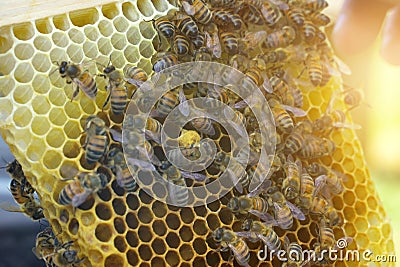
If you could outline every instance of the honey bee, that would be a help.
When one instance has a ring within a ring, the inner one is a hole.
[[[127,97],[128,99],[126,88],[121,84],[124,82],[124,78],[121,72],[115,69],[115,67],[109,64],[104,70],[101,76],[105,77],[109,79],[109,83],[106,88],[107,91],[109,91],[109,95],[103,105],[103,109],[108,103],[111,98],[111,109],[114,115],[121,115],[125,109],[127,102]]]
[[[295,153],[301,149],[305,144],[305,135],[307,134],[311,134],[312,132],[312,122],[306,120],[296,124],[296,125],[292,132],[290,133],[286,139],[285,146],[286,150],[291,154]]]
[[[16,180],[17,181],[21,184],[25,184],[26,180],[26,178],[21,165],[15,158],[14,160],[9,163],[5,166],[1,167],[0,169],[6,169],[7,173],[9,174],[11,178]]]
[[[164,18],[160,18],[154,21],[153,22],[154,28],[160,33],[167,38],[172,38],[175,34],[175,26],[173,22],[165,19]]]
[[[239,11],[239,15],[240,15],[244,22],[251,24],[259,25],[263,25],[264,23],[264,17],[260,10],[258,8],[251,4],[244,4]]]
[[[301,180],[301,189],[300,194],[296,202],[297,203],[299,208],[303,210],[309,211],[310,207],[311,209],[312,200],[315,190],[315,184],[313,179],[308,173],[305,168],[303,168],[301,174],[300,178]]]
[[[211,84],[207,84],[207,89],[208,87],[207,93],[207,97],[205,105],[208,108],[213,111],[218,111],[225,106],[222,104],[227,104],[229,101],[229,96],[227,90],[217,85]],[[213,101],[216,100],[218,101]]]
[[[289,155],[284,165],[284,168],[286,175],[285,179],[283,180],[282,189],[285,196],[287,200],[292,200],[298,197],[298,196],[300,192],[300,182],[301,184],[300,177],[301,163],[298,159],[294,163],[293,156]]]
[[[289,46],[294,41],[296,34],[296,33],[293,27],[289,26],[284,26],[283,28],[271,33],[267,35],[265,39],[264,44],[268,49],[275,49],[281,47],[283,48]]]
[[[319,138],[312,135],[306,135],[304,140],[304,144],[298,152],[298,155],[302,158],[309,159],[318,158],[326,155],[330,155],[335,151],[336,147],[335,143],[331,140],[324,138]]]
[[[242,0],[233,0],[235,1],[229,0],[209,0],[209,1],[213,7],[223,7],[228,9],[235,8],[242,5],[245,2]]]
[[[212,19],[212,13],[205,3],[201,0],[191,0],[190,3],[186,1],[181,1],[183,7],[186,13],[191,16],[195,19],[195,21],[201,24],[208,24]]]
[[[317,28],[314,25],[311,21],[307,20],[305,20],[302,26],[302,34],[304,39],[307,43],[311,43],[316,35]]]
[[[33,198],[33,194],[35,191],[32,187],[28,181],[27,182],[26,180],[24,184],[22,184],[15,179],[12,179],[10,185],[10,190],[13,197],[16,202],[21,205],[27,202],[32,198]]]
[[[134,66],[129,64],[124,67],[123,71],[125,79],[125,81],[132,85],[137,86],[135,87],[140,87],[143,83],[147,81],[148,79],[147,73],[142,69],[136,66]]]
[[[328,107],[327,112],[321,117],[317,119],[314,123],[314,132],[324,135],[328,135],[334,128],[340,128],[359,129],[362,127],[359,125],[348,123],[346,121],[346,117],[345,113],[341,110],[336,110],[330,111]]]
[[[220,39],[222,42],[224,48],[229,55],[233,55],[238,53],[239,49],[239,45],[237,36],[235,33],[231,32],[221,32],[220,35]]]
[[[107,148],[108,142],[108,138],[106,134],[106,126],[104,121],[95,115],[90,115],[86,120],[85,126],[86,138],[85,143],[83,146],[86,150],[85,158],[88,164],[93,164],[99,160],[105,153]]]
[[[298,267],[303,261],[302,257],[303,253],[303,250],[301,246],[296,242],[290,242],[289,238],[286,235],[284,241],[284,246],[286,251],[286,255],[288,255],[287,260],[287,262],[284,262],[282,266],[287,267]]]
[[[343,91],[344,96],[343,100],[344,102],[347,106],[347,111],[349,111],[359,106],[363,100],[364,98],[364,94],[362,90],[351,87],[350,87]]]
[[[66,185],[61,191],[59,195],[58,203],[62,205],[71,205],[75,208],[83,204],[90,195],[95,193],[105,188],[108,182],[106,175],[99,173],[87,173],[78,176],[78,179],[75,179],[71,182]]]
[[[323,197],[317,196],[314,192],[314,197],[311,204],[310,213],[317,215],[322,215],[327,221],[331,227],[339,225],[341,223],[341,219],[335,208],[325,199]]]
[[[313,11],[315,12],[320,11],[328,7],[328,2],[325,0],[306,0],[304,4],[304,8],[307,8],[305,9]]]
[[[313,177],[319,176],[320,175],[327,174],[327,168],[320,164],[316,162],[314,162],[310,164],[306,167],[307,172]]]
[[[229,11],[222,9],[214,9],[213,12],[213,19],[215,23],[216,24],[221,27],[224,27],[224,29],[229,30],[239,30],[243,27],[243,22],[241,18],[238,14],[234,14]]]
[[[268,205],[274,207],[273,210],[275,217],[274,224],[278,226],[283,229],[290,229],[293,224],[293,218],[296,218],[300,220],[305,220],[305,216],[302,211],[290,202],[287,202],[284,195],[275,187],[271,187],[268,191],[269,197],[270,195],[270,200],[272,205]]]
[[[273,229],[272,227],[265,223],[264,223],[250,219],[247,219],[243,221],[241,228],[246,232],[240,232],[236,233],[238,236],[246,238],[253,242],[260,240],[272,251],[276,252],[280,250],[281,244],[279,237]]]
[[[320,26],[326,26],[331,22],[330,17],[322,13],[318,12],[313,12],[315,13],[310,14],[309,18],[315,25]]]
[[[321,194],[326,194],[323,196],[330,197],[330,193],[337,194],[338,194],[342,193],[344,189],[343,180],[347,179],[345,175],[336,171],[330,169],[326,169],[326,174],[321,175],[315,179],[316,190],[319,192],[323,192],[321,190],[325,189],[325,191]]]
[[[191,41],[194,46],[194,48],[199,49],[204,46],[205,42],[205,36],[203,32],[199,32],[197,36],[196,37],[191,39]]]
[[[35,246],[32,250],[33,254],[39,259],[43,259],[48,267],[51,262],[51,257],[53,254],[58,244],[58,242],[52,231],[51,227],[47,227],[42,231],[37,234],[35,242]]]
[[[190,38],[195,38],[198,34],[199,30],[197,25],[195,21],[189,16],[185,15],[181,15],[178,20],[176,24],[177,27],[180,31],[182,33],[186,36]]]
[[[166,117],[179,103],[183,103],[186,101],[186,97],[184,94],[182,85],[177,87],[165,93],[158,101],[156,105],[155,110],[152,111],[151,116],[154,117]],[[179,106],[179,110],[184,116],[188,116],[190,111],[189,107],[186,102],[186,105],[181,105]]]
[[[280,19],[281,19],[282,15],[277,5],[279,3],[280,7],[285,9],[289,7],[286,4],[282,2],[278,3],[278,1],[263,1],[257,6],[260,8],[264,18],[268,26],[271,27],[277,24]]]
[[[240,266],[249,266],[248,264],[250,257],[249,249],[245,241],[235,234],[235,232],[229,230],[221,227],[216,229],[212,234],[213,239],[221,245],[222,250],[226,250],[230,249],[234,255],[236,260]]]
[[[58,246],[57,246],[54,252],[50,255],[51,257],[51,265],[49,266],[56,266],[63,267],[74,266],[77,264],[81,263],[85,258],[79,259],[76,251],[69,248],[72,246],[73,241],[70,241]]]
[[[223,171],[227,170],[230,177],[235,184],[236,189],[241,193],[243,192],[243,188],[247,186],[250,183],[249,178],[246,172],[244,164],[235,158],[232,157],[225,152],[221,151],[219,151],[216,156],[214,160],[214,165],[215,163],[216,167]],[[232,167],[228,168],[228,164],[232,165],[230,166]]]
[[[96,83],[91,74],[87,71],[83,69],[83,64],[70,64],[66,61],[62,61],[58,69],[60,74],[62,78],[66,78],[68,84],[73,83],[77,86],[72,96],[71,101],[75,99],[79,92],[79,88],[83,91],[85,95],[91,99],[95,99],[97,92],[97,87]]]
[[[153,118],[149,117],[146,122],[145,133],[148,138],[151,139],[159,144],[161,144],[161,138],[162,124],[157,120]]]
[[[259,196],[252,197],[246,196],[238,196],[240,197],[233,196],[228,203],[227,206],[233,213],[243,214],[247,214],[250,213],[256,216],[265,221],[269,219],[269,214],[267,214],[269,206],[267,200]]]
[[[288,111],[292,112],[295,116],[299,117],[304,116],[306,115],[305,111],[301,109],[286,105],[280,104],[278,100],[272,98],[267,102],[269,102],[271,109],[272,113],[274,116],[277,126],[283,131],[287,133],[288,133],[292,132],[294,128],[294,124],[293,120],[287,111]]]
[[[213,56],[217,58],[221,58],[222,52],[221,42],[220,41],[217,29],[214,29],[214,30],[210,32],[206,31],[204,32],[206,41],[206,47],[211,51]]]
[[[188,54],[189,50],[189,41],[185,36],[180,34],[176,34],[174,37],[174,52],[178,55],[184,55]]]
[[[330,227],[329,226],[324,218],[323,217],[320,221],[319,230],[319,242],[317,246],[320,247],[315,251],[327,250],[332,249],[336,242],[334,233],[332,228]]]
[[[212,120],[206,116],[200,116],[202,117],[197,117],[191,120],[190,122],[193,127],[198,131],[204,134],[213,136],[216,132],[215,133],[215,129],[212,123]]]
[[[174,149],[168,151],[166,154],[167,154],[167,158],[172,162],[176,163],[177,164],[182,164],[181,159],[181,154],[186,158],[190,160],[196,160],[200,158],[201,154],[199,147],[192,147],[188,148]]]
[[[176,185],[180,187],[173,187],[168,182],[167,189],[170,195],[170,199],[174,205],[179,206],[184,206],[188,203],[189,197],[188,189],[184,178],[188,178],[193,179],[199,181],[204,181],[206,177],[200,174],[180,171],[178,168],[167,161],[163,161],[159,167],[159,170],[162,174],[165,179],[171,182]]]
[[[289,52],[285,50],[282,48],[278,48],[276,49],[268,52],[263,55],[258,56],[261,57],[265,62],[266,63],[273,63],[284,62],[289,56]]]
[[[306,59],[306,67],[308,70],[309,79],[314,86],[318,86],[321,84],[322,80],[322,71],[323,66],[321,63],[321,59],[317,52],[309,52]]]
[[[0,208],[7,211],[12,212],[22,212],[33,220],[39,220],[44,218],[43,209],[38,201],[32,195],[25,199],[24,198],[25,202],[24,202],[18,206],[14,206],[6,202],[0,203]],[[22,202],[22,198],[18,198],[21,200]]]
[[[108,154],[107,157],[107,166],[111,166],[111,169],[116,177],[116,180],[119,186],[124,189],[128,192],[133,192],[137,189],[137,184],[135,179],[128,168],[128,167],[125,160],[123,152],[119,148],[115,147],[115,148],[111,149]]]
[[[177,64],[178,64],[178,59],[177,55],[174,54],[169,52],[164,52],[166,53],[161,53],[157,54],[157,58],[153,65],[153,69],[156,73],[160,72],[165,69],[169,67],[171,67]]]
[[[305,17],[302,8],[296,7],[291,7],[287,12],[288,19],[294,24],[299,27],[302,27],[305,21]]]

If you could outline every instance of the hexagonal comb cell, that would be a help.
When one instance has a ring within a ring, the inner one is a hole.
[[[109,81],[98,74],[105,68],[95,63],[107,64],[108,60],[120,71],[128,64],[135,64],[151,75],[156,49],[152,44],[160,41],[151,21],[176,8],[165,0],[124,1],[53,16],[0,29],[0,118],[8,123],[0,130],[27,174],[27,178],[37,191],[54,232],[65,241],[73,240],[73,248],[77,250],[80,258],[87,258],[87,265],[116,266],[237,266],[238,262],[233,260],[229,251],[222,252],[210,234],[219,227],[241,231],[242,222],[248,215],[237,216],[226,206],[231,197],[240,194],[235,190],[215,202],[219,190],[213,191],[208,205],[194,208],[190,207],[180,208],[168,205],[147,195],[143,189],[126,192],[116,180],[115,171],[109,166],[99,167],[108,158],[104,157],[98,162],[91,164],[86,161],[84,122],[88,116],[96,114],[106,122],[108,128],[120,130],[123,117],[112,113],[107,106],[102,108],[108,93],[105,88]],[[349,129],[336,129],[325,135],[337,145],[334,153],[323,157],[301,160],[305,165],[315,162],[344,173],[348,179],[343,181],[344,191],[332,197],[332,205],[340,218],[344,220],[343,226],[334,228],[335,237],[351,236],[360,250],[375,248],[375,255],[393,252],[392,231],[375,190],[369,184],[369,176],[354,132]],[[60,192],[71,179],[79,179],[80,174],[97,172],[106,174],[108,183],[106,187],[87,197],[86,201],[78,207],[62,206],[58,202]],[[302,107],[307,113],[307,119],[314,121],[324,115],[334,90],[340,87],[339,78],[334,77],[325,86],[307,88],[299,84],[304,99]],[[319,215],[308,216],[303,222],[295,221],[289,229],[273,228],[283,243],[286,236],[293,242],[298,242],[305,250],[320,241]],[[85,67],[93,63],[89,70],[97,84],[97,94],[95,102],[81,89],[75,99],[71,100],[77,85],[74,81],[70,85],[59,73],[62,62],[81,64]],[[218,124],[214,124],[215,134],[211,136],[220,151],[231,152],[230,136]],[[254,266],[277,266],[281,263],[275,258],[269,262],[258,262],[256,254],[263,244],[247,242],[250,252],[249,265]],[[203,173],[216,180],[222,171],[212,165]],[[231,57],[225,50],[228,43],[235,41],[221,38],[224,55],[216,61],[223,61]],[[193,200],[207,198],[207,192],[203,191],[190,196]],[[148,180],[147,187],[161,192],[161,186]],[[108,133],[110,148],[121,146]],[[253,32],[261,29],[246,20],[247,29]],[[337,262],[335,266],[356,266],[356,263]],[[155,151],[162,151],[155,142],[151,142]],[[128,91],[130,97],[136,88],[129,86]],[[272,26],[267,28],[268,35],[276,30]],[[247,11],[243,8],[238,14],[243,17]],[[197,186],[193,181],[187,181],[188,186]],[[304,81],[307,71],[298,79]],[[145,176],[149,174],[142,170],[138,174]],[[287,138],[287,133],[280,133],[283,138]],[[284,178],[284,169],[278,173]],[[171,12],[165,20],[171,20]],[[316,4],[325,1],[310,1]],[[288,12],[281,14],[284,19]],[[257,52],[251,51],[253,57]]]

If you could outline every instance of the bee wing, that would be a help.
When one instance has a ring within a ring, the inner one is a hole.
[[[193,179],[197,181],[205,181],[207,178],[207,176],[199,173],[194,173],[183,171],[181,171],[181,173],[184,178]]]
[[[327,176],[325,175],[321,175],[316,178],[315,179],[315,187],[314,196],[320,193],[322,189],[326,184],[326,182]]]
[[[286,202],[286,204],[292,212],[293,216],[293,217],[298,218],[296,219],[303,221],[301,220],[305,220],[305,216],[303,212],[293,204],[290,202]]]
[[[300,108],[295,107],[283,104],[280,104],[282,108],[283,108],[288,111],[289,111],[295,115],[297,117],[303,117],[307,115],[307,112]]]
[[[130,84],[131,84],[137,87],[137,88],[141,87],[141,86],[144,82],[140,80],[131,78],[124,78],[124,80]],[[143,89],[147,89],[149,88],[145,88]]]
[[[271,251],[276,249],[274,245],[274,244],[271,243],[269,239],[266,236],[259,234],[257,236]],[[274,253],[276,253],[275,251]]]
[[[220,58],[222,54],[222,48],[219,39],[218,32],[215,32],[211,34],[214,36],[212,36],[207,32],[205,32],[206,42],[206,46],[211,50],[213,54],[216,58]]]
[[[113,140],[119,142],[123,143],[122,142],[122,133],[114,129],[110,128],[109,127],[109,131]]]
[[[12,204],[7,202],[4,202],[0,203],[0,209],[2,209],[6,211],[13,212],[24,212],[22,208],[19,206],[12,205]]]
[[[351,75],[352,73],[351,69],[350,68],[343,60],[336,56],[333,56],[335,62],[338,66],[339,69],[343,74],[347,75]]]
[[[247,42],[249,46],[253,46],[258,44],[263,41],[266,37],[268,35],[266,31],[258,31],[256,32],[250,32],[246,33],[245,38],[244,36],[243,40],[246,44]]]
[[[161,135],[153,132],[149,130],[146,129],[145,132],[146,139],[150,139],[154,141],[159,144],[161,144]]]
[[[127,159],[128,163],[148,171],[157,171],[152,163],[141,160],[134,158],[130,158],[128,157]]]
[[[252,232],[248,231],[249,232],[235,232],[236,235],[240,237],[246,238],[247,239],[251,239],[252,237]]]
[[[245,256],[247,255],[242,255],[235,246],[230,243],[228,243],[228,247],[230,248],[233,253],[235,258],[237,259],[241,259]],[[244,263],[243,266],[241,263],[241,267],[242,266],[248,267],[249,266],[248,263]],[[248,246],[246,245],[248,244],[244,243],[245,246]]]
[[[249,197],[253,197],[260,194],[263,191],[267,191],[268,188],[272,185],[272,181],[268,179],[266,179],[248,194]]]
[[[73,207],[77,207],[84,203],[89,196],[90,196],[91,192],[90,190],[85,190],[85,191],[79,194],[77,194],[72,198],[72,202],[71,203]]]
[[[270,85],[270,81],[266,73],[265,72],[261,72],[261,75],[264,81],[263,82],[262,86],[265,91],[269,93],[273,93],[273,89],[271,83]]]
[[[231,117],[229,111],[229,107],[226,107],[223,112],[224,112],[225,119],[228,120],[230,126],[232,126],[241,136],[245,137],[246,134],[245,133],[246,130],[245,127],[240,127],[240,124],[237,123],[233,120],[235,119]],[[237,116],[235,113],[233,116]]]
[[[241,109],[247,107],[247,103],[243,100],[242,100],[238,102],[233,105],[233,107],[237,109]]]
[[[180,101],[179,109],[182,114],[186,117],[189,116],[190,111],[188,102],[185,100],[187,100],[182,87],[179,90],[179,103]]]
[[[339,128],[346,128],[356,130],[358,130],[362,128],[360,125],[346,122],[337,122],[332,125]]]
[[[261,220],[270,222],[272,217],[273,220],[273,218],[270,214],[266,213],[264,213],[254,210],[250,210],[249,212],[254,215],[261,219]]]
[[[278,0],[270,0],[270,2],[277,6],[280,10],[287,10],[289,9],[289,5],[286,3],[282,1]]]
[[[193,16],[195,14],[195,10],[194,6],[190,5],[189,3],[185,1],[181,1],[181,3],[185,11],[188,15]]]
[[[239,180],[238,176],[230,169],[227,169],[228,173],[230,176],[230,177],[234,183],[235,185],[235,187],[239,193],[243,193],[243,187]]]
[[[87,87],[77,78],[75,78],[74,77],[73,82],[77,84],[79,88],[83,88]],[[97,96],[91,93],[88,94],[86,91],[87,90],[82,90],[85,94],[88,97],[93,100],[95,100],[96,97]]]

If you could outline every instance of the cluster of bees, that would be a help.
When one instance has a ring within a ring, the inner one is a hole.
[[[245,101],[225,87],[204,83],[191,83],[172,89],[159,99],[145,125],[145,149],[135,145],[139,139],[137,132],[128,133],[128,155],[138,155],[128,158],[130,164],[138,169],[146,169],[160,173],[165,179],[184,188],[188,178],[200,183],[208,183],[207,175],[199,172],[184,172],[168,161],[161,151],[155,152],[154,147],[160,145],[163,120],[176,106],[185,102],[187,98],[205,97],[217,100],[235,109],[239,119],[245,125],[249,135],[250,151],[250,160],[245,164],[235,161],[229,175],[239,182],[227,206],[239,218],[250,213],[251,217],[242,221],[242,233],[225,228],[212,229],[212,238],[221,246],[221,250],[231,250],[239,265],[247,266],[250,255],[246,240],[253,242],[261,240],[269,249],[277,251],[282,248],[282,242],[287,251],[302,251],[302,247],[297,243],[286,238],[283,243],[273,228],[292,229],[294,219],[302,221],[309,215],[317,215],[319,228],[319,239],[314,247],[317,252],[335,247],[336,242],[333,227],[340,227],[342,220],[330,201],[332,197],[343,192],[345,175],[318,163],[318,159],[335,152],[335,143],[329,139],[330,132],[346,128],[358,128],[347,122],[344,111],[333,109],[335,98],[342,97],[349,111],[360,103],[362,96],[358,90],[348,88],[333,97],[324,115],[313,122],[304,118],[307,114],[303,108],[303,95],[298,86],[315,88],[327,84],[332,76],[337,76],[348,72],[345,65],[334,56],[326,40],[324,28],[331,20],[321,11],[328,6],[325,0],[183,0],[178,3],[179,11],[151,22],[160,37],[154,41],[157,52],[153,59],[153,70],[157,73],[167,68],[183,62],[209,61],[218,62],[234,67],[245,74],[241,86],[251,83],[259,87],[270,107],[277,127],[277,146],[271,169],[266,180],[254,190],[248,191],[249,179],[258,175],[256,167],[262,145],[259,122]],[[122,134],[117,130],[107,127],[105,121],[97,115],[91,115],[85,121],[84,130],[86,137],[83,147],[87,164],[94,166],[98,163],[108,168],[115,176],[119,186],[127,192],[133,192],[137,189],[136,176],[129,171],[121,146],[110,146],[110,137],[117,143],[122,143]],[[127,65],[122,71],[108,64],[98,76],[106,79],[108,95],[102,109],[110,103],[110,112],[117,116],[124,116],[128,101],[139,87],[148,79],[148,74],[137,66]],[[109,177],[101,172],[81,173],[66,184],[60,193],[58,202],[62,205],[71,205],[76,209],[93,194],[105,188],[109,182]],[[215,136],[218,123],[206,117],[198,117],[186,125],[178,139],[181,151],[186,158],[193,160],[198,159],[209,148],[199,145],[202,138]],[[37,236],[35,254],[51,266],[69,266],[82,261],[70,247],[71,242],[61,244],[50,230],[46,229]],[[18,161],[14,161],[6,166],[12,177],[11,191],[20,209],[35,220],[44,218],[42,208],[33,195],[35,191],[26,180]],[[85,69],[89,63],[78,64],[62,61],[57,67],[60,76],[75,87],[71,100],[77,98],[80,89],[90,99],[96,99],[98,88],[94,75]],[[232,160],[229,152],[221,150],[217,154],[211,167],[223,172]],[[174,204],[181,206],[188,202],[188,191],[174,188],[170,193]],[[309,262],[289,261],[286,266],[301,266]],[[151,163],[141,161],[139,155],[147,155]],[[133,118],[124,122],[135,126],[138,122]],[[180,112],[187,113],[185,105],[180,105]],[[210,104],[209,110],[221,108]],[[170,157],[177,157],[172,150]],[[297,68],[288,67],[296,64]]]

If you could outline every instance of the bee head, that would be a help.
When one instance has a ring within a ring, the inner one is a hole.
[[[68,65],[67,61],[62,61],[59,67],[59,73],[61,74],[65,74],[67,70],[67,65]]]
[[[251,219],[248,219],[244,220],[242,224],[241,229],[245,231],[250,231],[252,223],[253,223],[253,220]]]
[[[115,67],[111,65],[107,67],[102,71],[106,74],[110,74],[111,72],[115,71]]]
[[[220,228],[218,228],[214,231],[212,235],[213,239],[217,242],[221,242],[222,240],[222,238],[224,234],[224,230],[221,226]]]
[[[74,250],[68,250],[64,251],[62,255],[63,255],[63,257],[66,261],[66,262],[70,264],[75,263],[77,255],[77,252]]]

